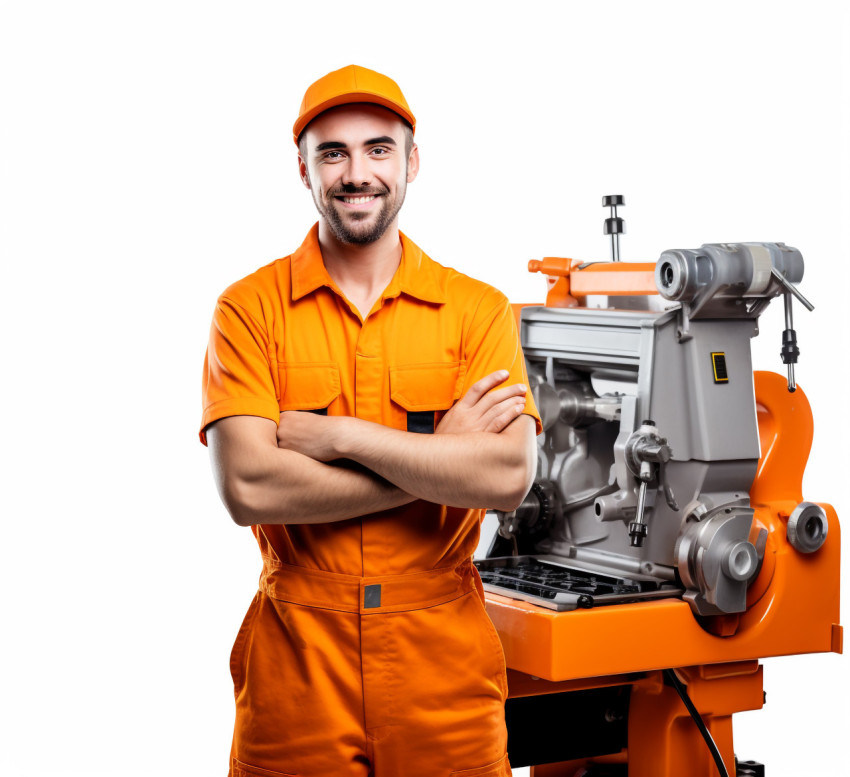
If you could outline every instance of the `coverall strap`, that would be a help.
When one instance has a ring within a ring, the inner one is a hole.
[[[452,601],[477,588],[477,575],[470,558],[455,567],[440,568],[404,574],[362,577],[290,565],[264,555],[264,565],[260,580],[260,590],[275,599],[305,606],[366,615],[423,609]]]

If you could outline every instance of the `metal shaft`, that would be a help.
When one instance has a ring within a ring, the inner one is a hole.
[[[647,482],[642,480],[639,487],[635,521],[640,524],[645,523],[645,515],[644,517],[645,510],[647,486]]]
[[[620,262],[619,241],[619,233],[615,231],[611,233],[611,241],[612,262]],[[617,218],[617,205],[613,203],[610,207],[610,218],[613,220]]]
[[[787,291],[783,293],[784,302],[785,322],[786,330],[793,331],[793,322],[792,297],[790,292]],[[789,361],[787,364],[787,388],[789,392],[795,392],[796,388],[794,362]]]
[[[617,207],[620,205],[625,205],[625,199],[623,195],[607,195],[603,197],[602,205],[609,208],[609,217],[604,220],[604,234],[611,236],[611,254],[613,262],[620,262],[620,254],[619,235],[625,231],[625,223],[623,219],[618,216]]]
[[[639,488],[635,519],[629,525],[630,546],[635,547],[642,547],[644,540],[647,535],[647,528],[644,515],[646,502],[647,480],[641,480]]]

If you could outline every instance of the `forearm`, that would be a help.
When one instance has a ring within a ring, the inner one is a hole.
[[[241,417],[237,419],[223,419],[209,428],[207,434],[213,458],[213,469],[220,495],[232,518],[238,525],[334,522],[396,507],[414,501],[414,497],[373,473],[322,463],[297,452],[278,448],[274,439],[274,426],[263,419]]]
[[[357,461],[396,485],[405,492],[426,500],[457,507],[484,507],[508,510],[515,509],[527,492],[534,474],[534,449],[533,434],[529,437],[530,445],[519,435],[482,432],[425,435],[400,431],[358,419],[350,419],[352,423],[338,442],[340,456]],[[531,422],[529,416],[522,416],[513,422],[520,425]]]
[[[335,522],[400,506],[414,501],[414,497],[377,475],[319,462],[292,451],[279,450],[271,452],[270,461],[255,477],[243,484],[244,498],[240,524],[287,524]]]
[[[536,467],[535,420],[531,415],[522,413],[527,388],[523,383],[490,391],[507,378],[506,371],[497,371],[476,382],[442,418],[433,435],[419,434],[403,431],[355,417],[343,416],[328,417],[295,411],[282,411],[277,431],[278,446],[323,462],[344,459],[354,460],[414,497],[455,507],[512,510],[519,505],[531,486]]]

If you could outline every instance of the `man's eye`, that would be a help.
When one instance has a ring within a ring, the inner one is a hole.
[[[388,149],[384,147],[374,147],[371,151],[372,155],[379,155],[377,156],[385,155],[389,153]]]
[[[326,153],[324,158],[332,161],[337,160],[342,158],[342,154],[338,151],[330,151]]]

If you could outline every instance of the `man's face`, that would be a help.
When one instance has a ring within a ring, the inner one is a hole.
[[[372,104],[360,103],[336,107],[322,113],[308,125],[299,145],[299,168],[303,182],[311,190],[317,209],[339,241],[348,244],[366,244],[378,240],[395,220],[404,200],[407,183],[413,181],[418,171],[418,150],[414,144],[408,154],[406,147],[406,128],[402,120],[390,110]]]

